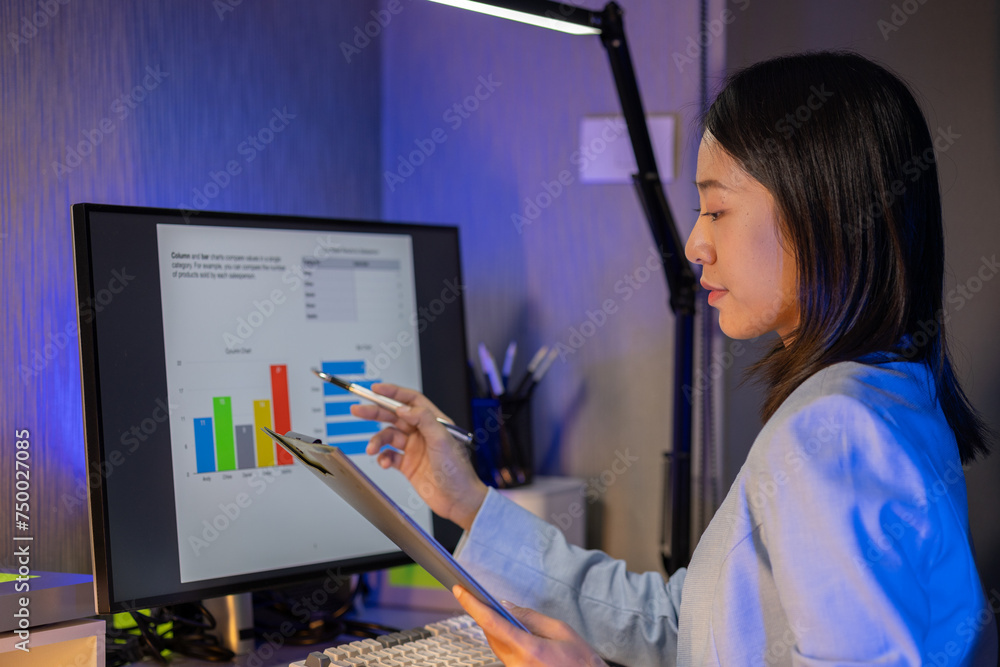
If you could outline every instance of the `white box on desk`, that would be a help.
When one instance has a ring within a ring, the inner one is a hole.
[[[509,489],[501,489],[499,492],[520,506],[546,521],[559,527],[569,543],[585,548],[586,524],[585,480],[566,477],[535,477],[531,485]]]
[[[82,619],[50,625],[31,627],[29,642],[26,647],[28,651],[20,650],[17,646],[22,640],[13,632],[0,635],[0,663],[6,667],[52,667],[60,665],[66,665],[74,667],[105,667],[105,621],[98,619]]]

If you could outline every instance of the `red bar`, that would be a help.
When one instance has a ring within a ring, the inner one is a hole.
[[[291,429],[289,397],[286,365],[272,365],[270,369],[271,373],[272,405],[274,416],[274,431],[280,434],[284,434]],[[287,465],[292,464],[294,460],[291,454],[277,444],[277,465]]]

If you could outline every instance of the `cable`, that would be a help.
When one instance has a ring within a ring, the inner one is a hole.
[[[176,653],[200,660],[214,662],[228,662],[234,657],[234,653],[221,645],[217,637],[207,632],[216,627],[215,618],[200,604],[188,604],[149,609],[148,614],[133,610],[126,616],[105,617],[108,629],[107,634],[106,656],[108,667],[116,667],[149,658],[164,665],[171,654]],[[129,618],[134,625],[126,625],[124,618]]]
[[[308,645],[331,642],[341,635],[350,634],[357,636],[353,621],[347,621],[342,618],[354,605],[355,599],[364,588],[360,576],[344,577],[351,584],[343,587],[340,580],[333,580],[334,585],[331,591],[327,579],[319,586],[315,581],[309,584],[255,593],[254,602],[255,635],[265,640],[277,633],[283,637],[284,643],[291,645]]]

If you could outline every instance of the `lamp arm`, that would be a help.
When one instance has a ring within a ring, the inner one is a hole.
[[[600,15],[601,40],[608,53],[611,67],[638,168],[633,178],[635,187],[655,241],[659,247],[670,294],[670,306],[675,313],[683,312],[694,313],[696,285],[695,275],[683,253],[683,248],[676,225],[665,196],[652,145],[637,82],[624,31],[622,8],[615,2],[610,2]]]
[[[601,40],[607,51],[638,169],[633,181],[661,258],[669,292],[669,303],[675,315],[673,430],[673,449],[666,454],[668,466],[664,490],[664,519],[661,538],[661,555],[666,571],[671,574],[688,563],[690,552],[691,522],[691,461],[694,319],[697,285],[694,273],[685,256],[675,222],[666,199],[657,167],[635,74],[625,37],[622,10],[616,2],[610,2],[604,9],[600,17]]]
[[[666,570],[670,573],[687,564],[690,552],[691,514],[691,462],[694,320],[697,285],[693,270],[683,254],[683,247],[663,189],[651,142],[634,69],[625,38],[622,9],[615,1],[610,2],[599,12],[550,0],[495,0],[475,3],[502,7],[513,12],[575,24],[600,31],[601,40],[607,51],[637,165],[633,182],[660,256],[669,292],[669,304],[675,315],[676,331],[674,357],[673,448],[666,455],[669,466],[664,486],[664,519],[661,538],[661,552]],[[450,5],[449,0],[433,0]]]

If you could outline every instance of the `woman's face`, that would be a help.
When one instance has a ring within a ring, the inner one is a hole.
[[[696,182],[699,192],[701,211],[685,246],[685,255],[691,262],[702,265],[701,285],[710,292],[708,303],[719,310],[721,330],[731,338],[746,340],[775,330],[785,341],[799,322],[796,259],[783,246],[779,237],[778,221],[773,198],[764,186],[744,172],[707,132],[699,148]]]

